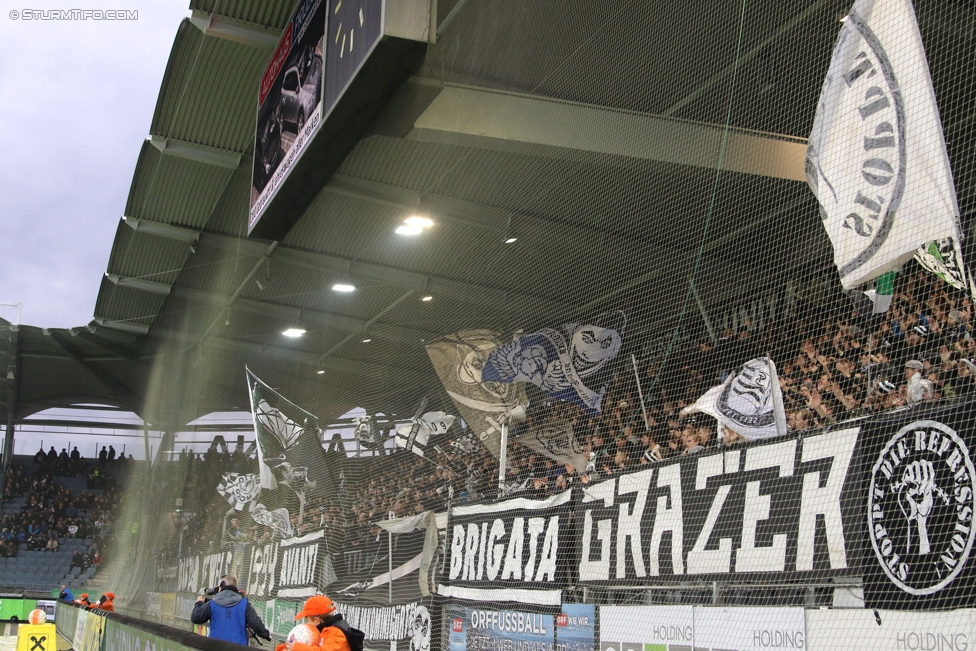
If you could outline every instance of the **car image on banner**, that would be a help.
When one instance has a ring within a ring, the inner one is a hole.
[[[284,32],[261,81],[255,137],[249,228],[255,224],[263,209],[321,125],[321,114],[324,65],[324,39],[328,2],[324,0],[302,0]]]

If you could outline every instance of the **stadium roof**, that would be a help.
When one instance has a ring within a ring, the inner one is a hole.
[[[154,422],[185,422],[207,411],[248,407],[242,372],[244,362],[327,419],[358,405],[394,413],[411,413],[425,383],[438,384],[422,343],[457,329],[486,327],[508,331],[576,319],[608,308],[627,309],[629,334],[663,332],[687,305],[688,277],[700,263],[695,289],[706,308],[786,277],[796,269],[830,263],[829,246],[803,175],[805,143],[837,31],[849,0],[815,0],[802,9],[774,0],[751,3],[738,51],[739,2],[706,0],[666,3],[533,2],[520,4],[440,0],[438,41],[288,235],[276,243],[246,237],[258,81],[295,2],[257,0],[197,1],[177,32],[150,129],[140,154],[89,330],[45,334],[23,326],[17,335],[24,372],[15,397],[19,416],[36,403],[94,398],[131,407]],[[956,28],[927,1],[916,3],[938,90],[972,83],[971,75],[944,44]],[[950,151],[964,145],[965,103],[942,105]],[[436,225],[419,239],[398,237],[393,229],[413,213],[428,216]],[[956,170],[960,205],[968,205],[972,173]],[[328,289],[341,278],[353,279],[358,291],[344,296]],[[772,255],[781,262],[757,275],[754,259]],[[289,341],[280,333],[293,324],[307,329],[306,337]],[[193,395],[159,389],[175,382]],[[722,150],[725,119],[731,128]]]

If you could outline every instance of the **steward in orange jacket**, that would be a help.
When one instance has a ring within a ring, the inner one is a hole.
[[[97,607],[101,610],[110,612],[114,612],[114,600],[115,596],[113,592],[108,592],[103,595]]]
[[[312,645],[299,642],[292,642],[278,645],[275,651],[363,651],[364,635],[361,631],[351,628],[341,615],[335,612],[335,605],[327,596],[317,595],[307,599],[301,611],[294,617],[297,621],[305,618],[305,622],[314,626],[318,629],[320,634],[318,645]]]

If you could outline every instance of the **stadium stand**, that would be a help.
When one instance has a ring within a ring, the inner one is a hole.
[[[98,572],[113,544],[112,524],[119,508],[118,475],[125,476],[125,463],[104,467],[78,459],[67,462],[57,458],[40,461],[36,458],[16,458],[5,481],[4,501],[0,517],[0,537],[3,543],[4,556],[0,557],[0,586],[46,592],[63,584],[72,589],[80,588]]]

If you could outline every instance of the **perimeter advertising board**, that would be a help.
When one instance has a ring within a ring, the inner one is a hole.
[[[600,608],[600,651],[690,651],[707,649],[729,651],[801,650],[807,648],[804,608],[732,608],[689,606],[604,606]]]
[[[85,611],[78,610],[76,624],[74,634],[72,640],[74,651],[101,651],[106,619],[103,616]]]
[[[302,0],[285,29],[260,83],[259,90],[249,222],[248,227],[249,233],[280,185],[314,136],[321,124],[324,68],[324,48],[328,0]]]
[[[447,623],[450,628],[449,638],[449,651],[478,651],[496,649],[522,649],[526,651],[551,651],[555,640],[555,615],[527,610],[499,610],[475,608],[466,608],[455,606],[448,609]]]
[[[858,651],[971,651],[975,648],[974,629],[976,618],[972,609],[934,612],[921,612],[857,609],[812,609],[807,612],[807,631],[810,650],[819,651],[838,651],[850,649],[855,639]]]
[[[596,614],[595,606],[591,604],[566,603],[562,605],[562,612],[555,616],[556,646],[557,651],[590,651],[594,650]]]

